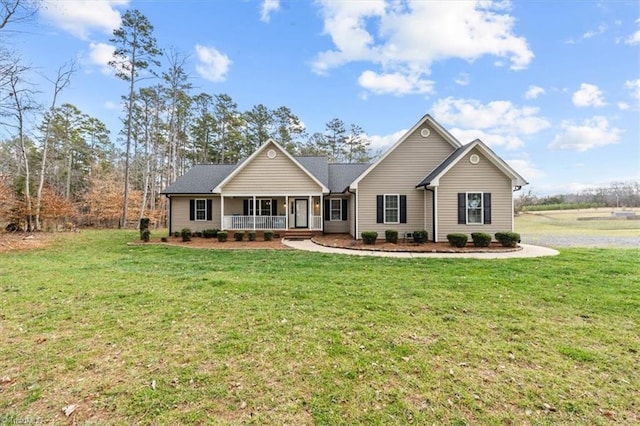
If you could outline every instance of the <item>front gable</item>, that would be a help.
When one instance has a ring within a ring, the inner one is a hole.
[[[316,194],[329,192],[327,188],[298,162],[275,142],[271,140],[263,145],[240,165],[223,181],[215,188],[213,192],[242,195],[253,195],[258,193],[273,194],[307,194],[312,193]]]

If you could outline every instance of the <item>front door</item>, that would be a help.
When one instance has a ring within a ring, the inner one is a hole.
[[[295,199],[295,228],[308,228],[308,199]]]

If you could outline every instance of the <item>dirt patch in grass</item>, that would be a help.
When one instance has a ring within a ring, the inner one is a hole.
[[[24,251],[47,247],[52,239],[52,234],[42,233],[0,233],[0,253],[4,253],[14,251]]]

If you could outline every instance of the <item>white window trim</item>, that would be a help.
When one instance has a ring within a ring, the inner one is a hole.
[[[335,222],[339,221],[343,221],[342,218],[342,199],[340,198],[330,198],[329,201],[330,205],[329,206],[329,221]],[[338,219],[333,219],[333,214],[332,214],[335,210],[339,210],[340,214]],[[339,209],[333,209],[333,202],[337,200],[339,207]]]
[[[272,216],[272,207],[271,202],[272,204],[272,199],[270,198],[256,198],[255,203],[261,207],[257,210],[255,215],[264,217],[265,216]],[[263,215],[261,214],[262,210],[261,202],[263,201],[268,201],[270,202],[269,207],[269,214],[267,215]],[[249,201],[249,216],[253,216],[254,214],[254,210],[253,201],[251,198]]]
[[[484,224],[484,192],[472,191],[474,192],[466,192],[465,201],[465,214],[466,224],[475,226]],[[479,208],[480,212],[480,222],[469,222],[469,208],[470,210],[469,201],[469,194],[480,194],[480,203],[481,203]]]
[[[399,224],[400,222],[400,194],[383,194],[383,222],[386,224]],[[393,221],[387,221],[387,199],[388,195],[390,197],[396,197],[397,203],[397,208],[396,206],[397,214],[397,221],[391,222]]]
[[[207,199],[195,199],[194,212],[194,220],[197,221],[207,221]],[[203,210],[204,214],[204,218],[202,219],[198,219],[198,212]],[[199,209],[198,206],[198,202],[201,201],[205,204],[203,209]]]

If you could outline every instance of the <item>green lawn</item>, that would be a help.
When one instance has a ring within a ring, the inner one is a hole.
[[[516,231],[523,234],[586,235],[593,236],[636,237],[640,236],[640,220],[610,220],[612,209],[617,211],[622,209],[600,208],[594,209],[551,211],[546,211],[523,213],[516,218],[515,225]],[[605,220],[583,220],[595,217]],[[639,215],[640,209],[632,209]]]
[[[562,249],[560,256],[535,259],[485,260],[459,259],[397,259],[331,255],[291,251],[211,251],[159,246],[130,247],[124,244],[137,236],[131,231],[89,231],[60,238],[49,249],[0,255],[0,424],[36,419],[45,423],[116,424],[452,424],[630,424],[640,422],[640,270],[640,249]],[[72,404],[78,406],[67,420],[61,409]]]

